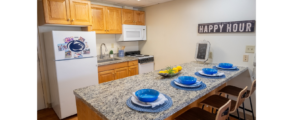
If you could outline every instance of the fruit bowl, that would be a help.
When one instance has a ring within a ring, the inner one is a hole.
[[[160,75],[164,77],[170,77],[175,76],[181,73],[179,72],[177,73],[171,74],[171,75],[167,73],[157,73]]]
[[[166,70],[162,71],[158,71],[160,72],[158,74],[164,77],[170,77],[180,74],[180,72],[182,69],[182,67],[180,66],[178,66],[174,68],[172,67],[167,67]]]

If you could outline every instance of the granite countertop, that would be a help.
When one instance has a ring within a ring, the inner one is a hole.
[[[190,62],[188,63],[180,64],[183,68],[180,75],[169,78],[165,78],[158,75],[158,70],[143,74],[124,78],[100,84],[90,86],[74,90],[74,94],[79,98],[93,110],[100,115],[103,119],[116,120],[116,119],[131,120],[162,120],[170,116],[208,93],[213,90],[235,77],[242,73],[248,69],[247,67],[238,66],[239,71],[223,71],[227,78],[219,79],[211,79],[196,77],[195,72],[207,67],[211,68],[212,66],[218,64],[202,64],[195,62]],[[157,113],[153,113],[139,112],[131,109],[126,105],[126,101],[131,95],[131,93],[140,89],[144,89],[145,88],[149,88],[154,89],[158,91],[167,95],[172,98],[173,104],[168,110]],[[207,85],[207,88],[199,91],[187,91],[174,88],[170,85],[171,81],[181,75],[186,75],[193,76]]]
[[[113,64],[124,62],[136,60],[138,60],[138,58],[136,57],[125,57],[127,56],[122,57],[118,57],[115,55],[114,54],[114,58],[120,59],[122,60],[117,60],[105,62],[99,63],[98,62],[98,66],[101,66]],[[112,59],[113,58],[108,58],[107,55],[104,59],[100,59],[99,55],[97,59],[100,60],[108,59]]]

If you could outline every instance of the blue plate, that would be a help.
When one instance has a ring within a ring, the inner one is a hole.
[[[136,91],[135,94],[138,99],[143,102],[151,102],[155,101],[158,97],[159,96],[159,92],[157,90],[151,89],[143,89]]]

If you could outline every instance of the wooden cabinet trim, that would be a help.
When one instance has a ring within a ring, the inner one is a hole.
[[[131,66],[138,65],[138,60],[133,60],[135,61],[130,61],[128,62],[128,66]]]
[[[127,67],[128,66],[128,62],[124,62],[120,63],[113,64],[101,66],[98,67],[98,72],[109,70],[115,69],[123,67]]]

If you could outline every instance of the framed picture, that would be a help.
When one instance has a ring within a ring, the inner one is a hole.
[[[57,45],[59,51],[65,51],[63,50],[67,49],[67,47],[65,43],[62,43]]]
[[[75,52],[74,54],[74,58],[82,58],[83,57],[82,52]]]
[[[65,50],[65,58],[71,58],[72,54],[71,56],[71,51],[69,50]]]
[[[86,48],[83,50],[83,54],[90,54],[90,48]]]

